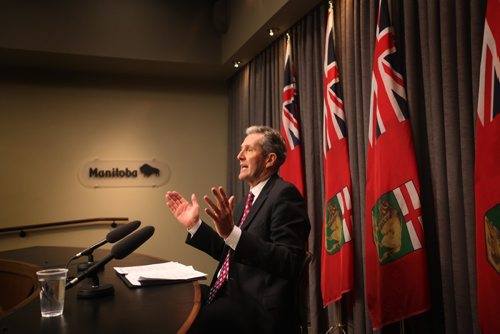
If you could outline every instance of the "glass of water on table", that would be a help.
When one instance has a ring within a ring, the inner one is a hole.
[[[64,268],[57,268],[53,269],[48,269],[37,271],[37,275],[40,287],[40,294],[41,316],[44,317],[53,317],[62,315],[64,310],[65,288],[68,269]]]

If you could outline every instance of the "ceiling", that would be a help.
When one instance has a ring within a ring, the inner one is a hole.
[[[309,11],[322,1],[319,0],[193,0],[189,2],[178,0],[122,0],[119,5],[111,0],[38,1],[22,0],[12,1],[0,0],[0,67],[5,75],[75,73],[136,76],[166,78],[180,78],[224,81],[236,71],[232,64],[236,59],[246,63],[276,39]],[[271,38],[266,31],[270,28],[279,28],[279,33]]]

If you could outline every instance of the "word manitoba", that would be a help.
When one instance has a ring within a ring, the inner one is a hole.
[[[93,188],[118,187],[157,187],[166,183],[170,177],[170,169],[168,165],[155,159],[147,160],[108,160],[94,159],[84,163],[80,169],[78,174],[78,178],[82,185]]]
[[[111,170],[100,170],[97,168],[89,168],[89,176],[90,178],[94,177],[101,178],[115,178],[132,177],[136,178],[138,174],[138,170],[132,170],[132,171],[127,168],[125,170],[121,170],[118,168],[114,168]]]
[[[114,168],[106,170],[95,168],[89,167],[89,178],[95,177],[100,178],[123,178],[125,177],[130,178],[130,177],[134,178],[138,176],[138,171],[134,169],[130,170],[129,168],[122,169],[118,168]],[[160,169],[153,167],[148,164],[142,164],[139,169],[142,174],[146,177],[153,175],[158,176],[160,175]]]

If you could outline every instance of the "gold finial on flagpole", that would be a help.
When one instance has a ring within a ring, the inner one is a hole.
[[[332,334],[337,332],[340,334],[345,334],[347,333],[345,329],[348,326],[342,322],[342,299],[339,300],[335,302],[336,320],[336,324],[328,329],[328,331],[324,334]]]
[[[328,2],[329,4],[329,8],[332,9],[333,9],[333,0],[329,0]]]

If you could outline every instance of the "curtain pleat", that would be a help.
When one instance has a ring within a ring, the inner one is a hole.
[[[476,294],[474,195],[474,129],[485,6],[485,1],[449,0],[420,0],[416,1],[390,1],[390,9],[398,48],[404,56],[408,101],[422,195],[422,206],[428,261],[432,308],[429,312],[404,321],[405,333],[478,333]],[[307,14],[288,31],[292,45],[292,56],[296,72],[306,179],[306,200],[312,226],[308,246],[314,257],[309,269],[309,315],[311,323],[310,333],[325,333],[340,321],[347,324],[347,333],[372,333],[371,326],[365,299],[364,252],[365,223],[364,218],[367,139],[373,54],[378,5],[376,1],[338,0],[334,2],[335,47],[346,112],[353,195],[355,289],[339,303],[323,308],[320,287],[320,269],[323,196],[323,166],[322,143],[323,109],[323,72],[324,42],[328,5],[326,1]],[[285,34],[228,79],[229,109],[228,191],[238,198],[244,196],[246,185],[237,180],[238,166],[236,157],[246,127],[255,124],[264,124],[280,129],[284,64]],[[381,333],[400,333],[400,323],[383,327]],[[337,318],[340,306],[342,319]]]

